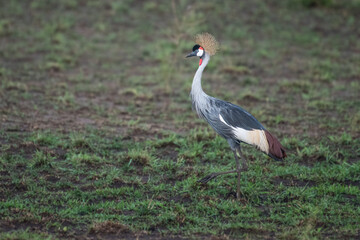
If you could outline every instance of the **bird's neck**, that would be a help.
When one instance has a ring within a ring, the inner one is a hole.
[[[202,74],[204,70],[210,59],[210,55],[209,54],[205,52],[204,56],[202,58],[202,62],[199,66],[197,70],[193,79],[192,87],[190,95],[192,99],[193,102],[195,102],[199,100],[201,98],[203,98],[207,96],[205,92],[204,92],[202,88],[201,83]]]

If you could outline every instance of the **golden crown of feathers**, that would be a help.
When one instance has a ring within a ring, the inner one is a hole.
[[[210,34],[205,32],[206,33],[197,34],[195,37],[195,42],[205,49],[205,51],[211,55],[215,55],[219,48],[219,44],[213,35]]]

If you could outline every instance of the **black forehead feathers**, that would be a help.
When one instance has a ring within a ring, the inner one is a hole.
[[[196,44],[195,46],[194,44],[193,51],[194,51],[200,48],[200,45]]]

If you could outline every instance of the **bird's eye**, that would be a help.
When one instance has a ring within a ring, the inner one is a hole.
[[[194,44],[193,51],[194,51],[200,48],[200,45],[196,44],[195,46]]]

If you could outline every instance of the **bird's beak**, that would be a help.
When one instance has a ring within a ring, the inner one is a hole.
[[[195,51],[191,53],[186,56],[186,58],[193,57],[193,56],[197,56],[197,51]]]

